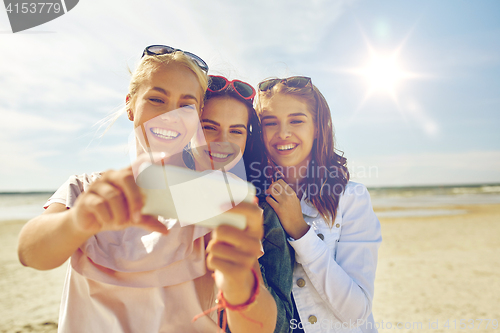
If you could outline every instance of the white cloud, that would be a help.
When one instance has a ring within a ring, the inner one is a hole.
[[[29,113],[10,110],[6,110],[0,107],[0,112],[2,119],[0,123],[0,129],[4,134],[7,133],[12,136],[22,136],[28,134],[32,134],[34,130],[41,132],[64,132],[62,133],[74,132],[82,128],[81,124],[72,122],[64,121],[57,119],[52,119]]]
[[[112,1],[82,1],[66,15],[24,33],[2,35],[3,49],[9,51],[0,53],[0,68],[3,78],[0,82],[0,99],[3,105],[18,109],[29,101],[47,107],[65,107],[68,103],[101,102],[105,100],[122,101],[128,83],[127,64],[133,68],[146,44],[163,43],[201,54],[214,70],[224,72],[233,71],[257,81],[270,74],[264,72],[266,63],[256,64],[255,54],[273,54],[283,60],[283,55],[293,55],[318,48],[330,25],[340,16],[344,9],[353,0],[323,1],[274,1],[238,2],[219,0],[210,2],[204,1],[177,2],[171,1],[155,1],[145,6],[143,2]]]
[[[102,145],[99,143],[94,144],[77,153],[81,156],[88,157],[93,157],[98,158],[98,156],[106,156],[111,154],[116,155],[122,155],[128,157],[129,147],[128,143],[106,145]]]
[[[57,155],[59,153],[51,149],[39,150],[33,147],[33,145],[26,142],[21,142],[11,137],[1,129],[0,133],[0,159],[1,163],[0,168],[0,190],[10,189],[14,189],[19,186],[23,187],[27,175],[33,175],[34,173],[41,175],[49,170],[44,165],[39,162],[39,158],[42,157]]]
[[[212,48],[211,66],[215,71],[229,76],[233,75],[242,77],[254,83],[270,75],[283,75],[282,71],[287,69],[286,60],[297,55],[320,49],[322,40],[328,33],[331,26],[340,16],[348,5],[354,2],[349,0],[329,1],[265,1],[239,2],[220,0],[210,2],[199,0],[190,2],[191,11],[204,30],[204,38],[208,40]],[[276,72],[270,74],[269,70]]]
[[[256,83],[267,76],[319,73],[314,79],[328,87],[322,91],[338,114],[342,114],[342,94],[358,98],[360,86],[351,83],[334,85],[335,77],[325,68],[318,66],[311,56],[317,55],[331,66],[338,63],[325,57],[325,42],[334,29],[342,29],[350,25],[337,26],[343,13],[351,9],[354,0],[269,1],[259,0],[246,2],[225,0],[157,1],[110,1],[84,0],[64,16],[21,34],[0,34],[0,117],[0,159],[1,187],[6,181],[24,188],[30,185],[23,175],[27,172],[52,175],[55,171],[70,174],[78,170],[61,170],[55,161],[63,153],[65,159],[88,171],[99,163],[111,166],[122,151],[120,135],[115,132],[107,134],[100,145],[91,144],[93,130],[89,127],[122,102],[126,93],[129,79],[127,67],[134,68],[144,47],[151,44],[166,44],[199,54],[215,72]],[[496,151],[453,154],[415,154],[359,157],[356,161],[361,165],[378,166],[378,176],[367,181],[382,184],[464,182],[498,179],[500,157]],[[421,63],[446,68],[463,64],[484,66],[498,63],[498,54],[484,42],[462,57],[470,45],[458,38],[435,48],[441,42],[429,38],[430,48],[415,44],[424,54]],[[446,135],[444,125],[437,122],[439,110],[416,94],[414,99],[420,103],[400,103],[407,119],[418,126],[423,134],[417,138]],[[353,45],[362,44],[352,32],[345,37],[336,30],[335,59],[356,58],[366,49],[357,50]],[[401,121],[401,115],[380,106],[374,106],[371,116],[366,112],[355,120],[369,122],[374,127],[387,120]],[[6,31],[9,27],[6,14],[0,14],[0,27]],[[370,6],[358,6],[359,12],[369,17],[362,9]],[[490,38],[483,37],[483,42],[498,35],[493,31]],[[380,133],[386,138],[395,132]],[[117,125],[119,131],[130,127]],[[92,156],[99,156],[99,161],[92,161]],[[23,131],[30,131],[27,139]],[[461,60],[455,63],[452,56]],[[351,114],[347,105],[345,113]]]

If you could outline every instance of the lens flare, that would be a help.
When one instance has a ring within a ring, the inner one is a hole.
[[[377,55],[374,55],[367,66],[362,71],[363,76],[366,78],[370,86],[371,92],[382,91],[393,93],[400,80],[404,77],[404,72],[399,67],[396,57],[385,57]]]

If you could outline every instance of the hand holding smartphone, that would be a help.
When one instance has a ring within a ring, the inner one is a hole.
[[[254,186],[230,173],[219,170],[212,170],[199,172],[184,168],[169,165],[165,166],[147,163],[142,165],[136,179],[137,184],[145,196],[145,203],[142,209],[142,214],[159,215],[165,218],[171,218],[178,219],[181,226],[194,224],[215,229],[220,224],[230,225],[243,230],[246,226],[245,216],[234,213],[228,213],[227,211],[241,202],[253,203],[256,191]]]

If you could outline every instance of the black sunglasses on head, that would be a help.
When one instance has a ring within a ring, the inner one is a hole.
[[[312,89],[312,83],[311,78],[307,77],[299,76],[294,76],[289,78],[281,79],[270,79],[263,81],[258,84],[258,89],[261,91],[266,91],[272,89],[276,84],[281,83],[289,87],[296,88],[304,88],[309,85]]]
[[[183,52],[186,56],[195,62],[203,71],[208,72],[208,65],[201,58],[196,55],[195,54],[178,49],[163,45],[151,45],[147,47],[146,47],[142,54],[141,58],[145,56],[146,54],[149,55],[160,55],[173,53],[177,51]]]

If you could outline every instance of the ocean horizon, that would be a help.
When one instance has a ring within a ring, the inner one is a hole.
[[[479,184],[437,185],[413,186],[367,186],[375,210],[386,210],[390,208],[403,209],[407,211],[399,213],[384,212],[376,213],[381,217],[426,216],[434,214],[440,215],[459,214],[464,212],[459,210],[453,211],[432,209],[436,207],[450,205],[485,204],[493,204],[500,203],[500,183],[485,183]],[[44,204],[55,191],[5,191],[0,193],[0,221],[17,220],[28,220],[42,213]]]

